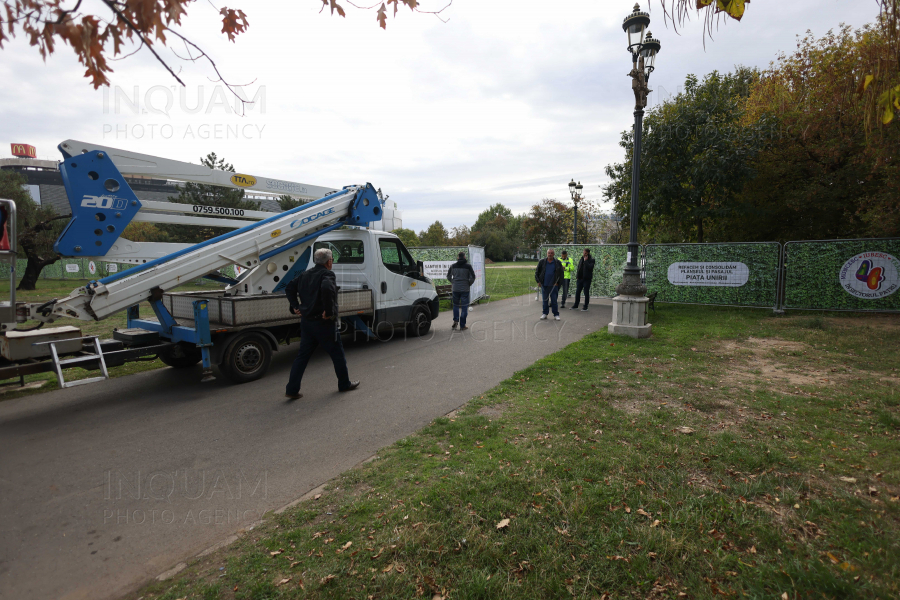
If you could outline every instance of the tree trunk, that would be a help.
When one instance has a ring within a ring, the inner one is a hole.
[[[699,243],[703,243],[704,234],[703,227],[703,219],[698,217],[697,220],[698,242]]]
[[[36,283],[43,268],[58,261],[60,257],[58,255],[51,258],[42,258],[38,256],[30,256],[26,250],[27,262],[26,267],[21,279],[16,289],[21,290],[34,291],[36,288]]]

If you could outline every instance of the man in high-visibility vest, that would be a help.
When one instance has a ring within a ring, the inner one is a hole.
[[[573,260],[569,258],[566,250],[562,250],[561,257],[559,260],[564,269],[564,272],[562,284],[562,297],[561,308],[565,308],[566,300],[568,293],[570,282],[574,273],[575,266]]]

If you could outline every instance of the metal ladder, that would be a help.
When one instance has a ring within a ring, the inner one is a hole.
[[[109,375],[99,340],[99,336],[85,336],[80,338],[71,338],[64,340],[59,340],[33,343],[33,345],[49,344],[53,365],[59,382],[60,388],[67,388],[109,379]],[[99,361],[102,376],[94,377],[67,382],[64,379],[62,370],[63,366],[95,360]],[[93,344],[96,354],[86,355],[60,360],[55,344],[64,341],[71,341],[74,339],[84,340],[89,339],[93,340]]]

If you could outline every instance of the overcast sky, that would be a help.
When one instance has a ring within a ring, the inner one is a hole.
[[[621,25],[634,0],[554,1],[456,0],[439,18],[402,9],[384,32],[376,25],[375,12],[354,9],[346,3],[347,19],[318,12],[318,0],[262,1],[227,2],[247,13],[251,28],[231,44],[221,34],[216,12],[209,3],[195,2],[181,30],[211,55],[230,84],[248,83],[244,95],[258,100],[245,116],[235,115],[233,97],[213,77],[207,65],[181,62],[169,50],[163,53],[188,85],[182,89],[146,50],[115,65],[111,88],[94,91],[68,47],[60,47],[47,63],[20,38],[0,50],[0,109],[0,156],[9,156],[9,142],[35,144],[40,158],[60,159],[56,144],[70,138],[193,162],[212,150],[233,163],[238,171],[316,185],[338,186],[369,181],[397,200],[404,215],[404,225],[419,231],[438,218],[448,227],[473,223],[479,211],[498,201],[521,213],[546,196],[568,200],[567,181],[580,179],[589,198],[600,199],[604,165],[623,159],[619,132],[632,126],[633,95],[626,74],[631,66]],[[705,44],[698,19],[676,31],[665,20],[658,0],[650,4],[651,30],[663,45],[651,83],[651,104],[681,89],[686,75],[731,70],[736,64],[765,67],[782,51],[790,52],[806,29],[819,36],[842,23],[858,26],[874,20],[878,9],[875,0],[798,0],[794,2],[753,1],[741,22],[725,21]],[[436,9],[447,3],[424,0],[423,9]]]

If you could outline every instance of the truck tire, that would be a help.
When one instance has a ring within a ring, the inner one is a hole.
[[[202,360],[202,354],[201,349],[192,344],[180,343],[176,345],[165,349],[158,354],[161,361],[169,367],[180,369],[189,368],[194,366]]]
[[[248,332],[235,337],[225,352],[219,369],[225,377],[234,383],[244,383],[260,379],[267,372],[271,359],[272,353],[269,341],[261,334],[254,332]]]
[[[416,305],[413,309],[410,321],[407,326],[407,331],[410,337],[418,337],[426,335],[430,330],[432,321],[430,311],[426,306]]]

